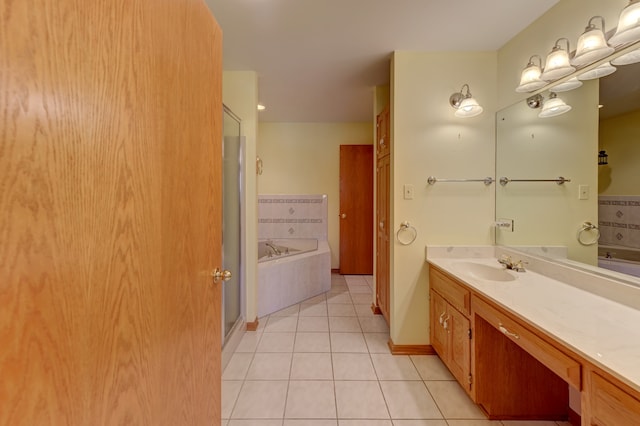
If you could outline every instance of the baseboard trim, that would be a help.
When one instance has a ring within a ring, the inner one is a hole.
[[[576,412],[570,408],[569,407],[568,418],[568,422],[573,426],[580,426],[581,424],[581,415]]]
[[[334,274],[340,274],[340,269],[331,269],[331,273]]]
[[[256,331],[258,327],[259,323],[259,321],[257,317],[256,318],[253,322],[246,322],[246,330],[249,331]]]
[[[378,306],[373,303],[372,302],[371,309],[374,315],[382,315],[382,311],[381,310]]]
[[[388,345],[393,355],[436,355],[435,351],[431,345],[395,345],[390,337]]]

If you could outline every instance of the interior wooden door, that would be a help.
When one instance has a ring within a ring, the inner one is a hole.
[[[389,218],[390,214],[390,154],[377,159],[376,176],[376,265],[376,302],[377,306],[374,307],[374,312],[382,314],[388,324],[390,321],[390,224]]]
[[[340,273],[369,275],[373,273],[373,149],[372,145],[340,145],[340,257]]]
[[[221,262],[221,32],[202,0],[0,0],[0,331],[0,425],[211,425],[220,423],[220,285],[213,285],[210,273]]]

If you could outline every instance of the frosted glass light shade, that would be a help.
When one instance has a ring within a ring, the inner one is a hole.
[[[618,26],[614,35],[609,40],[610,44],[615,46],[640,40],[640,0],[631,0],[629,5],[621,12],[618,23]]]
[[[555,94],[552,94],[548,100],[544,102],[543,107],[541,111],[537,116],[541,118],[545,118],[557,116],[565,113],[571,110],[573,108],[566,104],[562,99],[555,97]]]
[[[572,73],[576,70],[574,67],[570,65],[569,55],[567,51],[556,45],[549,54],[546,59],[544,70],[541,75],[541,80],[551,81],[559,79]]]
[[[463,100],[460,104],[454,115],[457,117],[473,117],[478,115],[482,113],[483,109],[473,97],[468,97]]]
[[[582,86],[583,84],[582,82],[575,77],[574,77],[564,82],[556,85],[549,89],[552,92],[564,92],[572,90]]]
[[[582,73],[576,77],[580,80],[590,80],[600,78],[614,73],[617,69],[608,62],[607,62],[589,71]]]
[[[531,92],[539,89],[545,86],[547,82],[540,79],[541,71],[540,67],[530,62],[528,65],[522,72],[519,86],[516,88],[516,92],[522,93],[527,92]]]
[[[610,64],[617,65],[625,65],[632,64],[640,62],[640,48],[632,51],[618,57],[612,60]]]
[[[573,65],[577,66],[588,65],[613,53],[615,49],[607,45],[603,31],[592,26],[585,31],[579,38],[575,55],[571,62]]]

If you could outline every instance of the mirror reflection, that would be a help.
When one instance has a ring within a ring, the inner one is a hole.
[[[496,227],[496,243],[517,248],[544,247],[548,256],[568,259],[582,264],[640,277],[640,78],[640,64],[619,66],[617,72],[597,80],[586,81],[579,89],[556,94],[572,108],[568,113],[547,118],[539,118],[540,108],[531,108],[524,100],[496,113],[496,178],[535,180],[531,182],[510,182],[505,185],[496,184],[496,220],[513,219],[513,228]],[[559,177],[571,180],[561,184],[540,181]],[[549,92],[543,92],[543,102],[550,98]]]

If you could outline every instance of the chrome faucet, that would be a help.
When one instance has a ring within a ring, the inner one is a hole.
[[[520,272],[524,272],[526,271],[523,265],[523,264],[527,264],[527,262],[521,260],[515,261],[512,260],[510,256],[506,255],[502,255],[498,260],[499,263],[505,266],[506,269],[515,270],[513,271]]]
[[[266,242],[265,245],[269,247],[273,250],[276,255],[280,255],[282,254],[280,250],[271,242]]]

